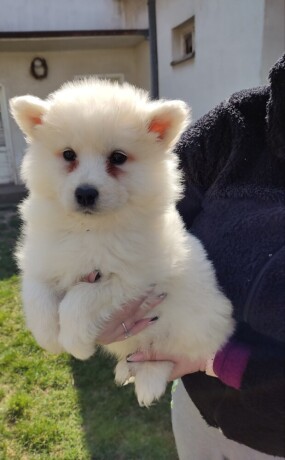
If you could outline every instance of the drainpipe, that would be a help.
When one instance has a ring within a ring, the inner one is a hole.
[[[151,83],[151,95],[152,99],[158,99],[159,95],[158,71],[158,63],[157,42],[157,38],[156,15],[156,0],[148,0],[148,7],[149,29],[149,34],[150,56]]]

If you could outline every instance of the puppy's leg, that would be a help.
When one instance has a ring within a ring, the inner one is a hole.
[[[169,377],[171,373],[173,367],[173,363],[169,362],[146,362],[142,363],[134,363],[130,364],[131,374],[135,376],[135,389],[140,406],[150,406],[154,401],[159,399],[165,392]]]
[[[63,351],[63,349],[58,340],[59,328],[58,303],[59,303],[58,299],[54,291],[47,285],[37,280],[24,277],[22,285],[22,294],[27,327],[29,328],[40,346],[53,353],[59,353]]]
[[[123,385],[127,383],[130,383],[130,379],[134,378],[133,377],[131,374],[131,370],[130,367],[126,361],[122,360],[118,362],[115,369],[115,382],[119,385]]]
[[[103,291],[100,287],[90,283],[80,283],[69,290],[61,302],[59,307],[60,325],[59,341],[67,352],[71,354],[75,357],[82,360],[87,359],[95,352],[95,344],[96,338],[99,334],[103,319],[103,313],[106,314],[110,308],[110,299],[105,296]]]

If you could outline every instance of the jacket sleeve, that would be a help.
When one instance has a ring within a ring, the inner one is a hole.
[[[214,369],[223,382],[227,385],[226,394],[216,412],[216,420],[226,437],[233,440],[270,455],[285,457],[285,372],[284,343],[273,340],[255,332],[249,325],[241,323],[235,336],[226,346],[227,350],[220,368],[214,363]],[[233,377],[236,367],[235,359],[241,351],[247,355],[246,365],[242,370],[239,389],[234,389],[233,381],[237,382]],[[235,423],[231,422],[234,415]]]

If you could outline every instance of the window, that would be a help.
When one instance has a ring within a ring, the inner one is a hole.
[[[193,36],[192,32],[188,32],[190,33],[185,34],[183,38],[184,40],[184,48],[185,56],[193,53]]]
[[[171,65],[173,66],[194,58],[195,54],[195,17],[193,17],[172,29],[172,51],[173,59]]]

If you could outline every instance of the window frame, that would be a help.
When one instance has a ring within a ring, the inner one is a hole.
[[[193,15],[187,20],[172,29],[172,53],[173,59],[170,64],[172,66],[191,60],[195,57],[195,16]],[[192,43],[192,51],[188,53],[186,51],[186,39],[191,35]]]

